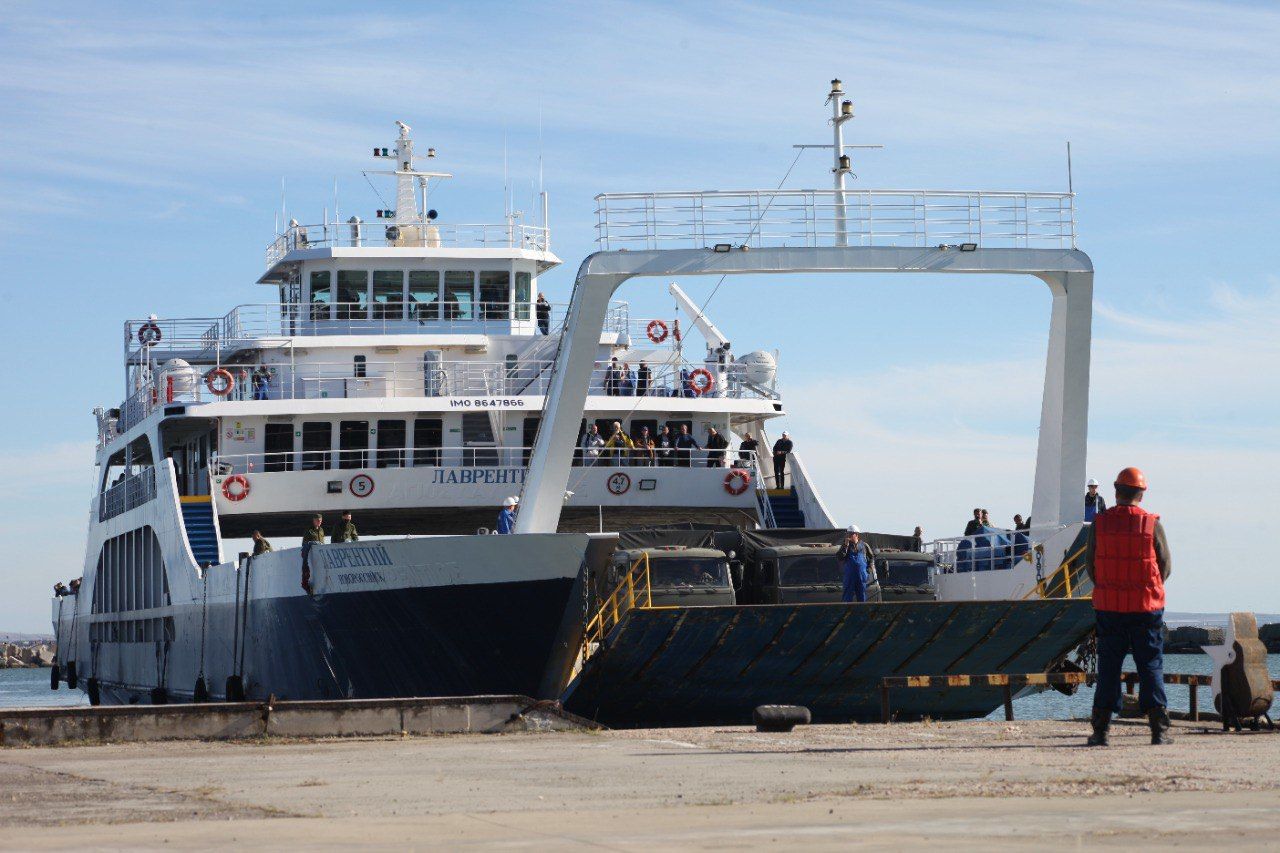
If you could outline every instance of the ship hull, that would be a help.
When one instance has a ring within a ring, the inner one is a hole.
[[[1019,673],[1044,672],[1063,658],[1093,629],[1093,611],[1088,599],[1024,601],[923,602],[638,609],[626,614],[565,693],[565,709],[612,727],[630,727],[750,724],[754,707],[765,704],[791,704],[809,707],[814,723],[879,722],[882,711],[881,680],[884,676]],[[1002,687],[905,688],[893,692],[892,707],[897,718],[957,719],[983,717],[1002,705]]]
[[[234,684],[238,682],[246,699],[317,699],[512,694],[552,699],[566,681],[581,631],[581,571],[588,538],[581,534],[517,537],[442,537],[316,546],[309,554],[311,592],[302,589],[302,549],[292,549],[206,569],[187,602],[142,613],[77,614],[78,630],[63,615],[61,629],[75,637],[65,653],[77,661],[80,690],[93,678],[99,700],[105,704],[192,701],[202,680],[210,700],[238,698]],[[156,621],[155,638],[130,641],[128,635],[146,621]]]

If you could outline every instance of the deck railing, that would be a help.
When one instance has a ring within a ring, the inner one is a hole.
[[[511,223],[503,224],[398,224],[383,220],[368,222],[340,222],[292,226],[273,240],[266,249],[266,266],[271,267],[293,250],[320,248],[345,248],[386,247],[435,249],[444,248],[475,248],[522,249],[543,252],[549,250],[549,230],[544,227]]]
[[[852,189],[841,192],[834,190],[759,190],[599,194],[597,198],[597,242],[601,249],[644,248],[648,249],[709,248],[716,246],[780,247],[883,246],[928,247],[969,244],[985,248],[1075,248],[1074,194],[1070,193]]]
[[[174,355],[189,358],[224,353],[269,339],[342,335],[437,334],[463,333],[482,335],[529,334],[541,329],[534,303],[488,302],[443,304],[437,301],[273,303],[239,305],[221,317],[130,319],[123,325],[126,359],[136,361],[145,352],[158,361]],[[628,302],[614,302],[609,307],[603,332],[626,335],[639,342],[646,324],[631,322]],[[560,334],[569,306],[552,303],[546,323],[547,333]],[[159,334],[159,339],[144,347],[142,338],[153,334],[145,329],[152,326]]]
[[[1009,530],[989,528],[983,533],[967,536],[939,539],[927,544],[928,549],[933,553],[938,571],[945,574],[1008,570],[1014,568],[1022,559],[1034,558],[1033,543],[1045,541],[1049,535],[1060,530],[1062,526],[1052,526],[1018,530]]]
[[[218,456],[211,467],[212,473],[219,475],[290,472],[294,471],[393,468],[515,468],[527,466],[533,447],[505,446],[476,443],[463,445],[410,447],[399,445],[408,442],[408,436],[401,433],[392,446],[373,446],[385,440],[380,437],[369,440],[369,447],[330,449],[307,449],[265,453],[230,454]],[[639,448],[629,449],[609,449],[596,457],[581,449],[575,451],[573,464],[578,467],[621,468],[707,468],[723,470],[730,468],[746,471],[752,480],[758,480],[755,454],[748,451],[728,450],[724,451],[692,450],[647,453]],[[367,428],[358,431],[362,438],[369,439],[369,434]]]
[[[635,608],[652,608],[649,559],[648,554],[644,554],[632,563],[625,576],[614,590],[605,600],[593,618],[588,621],[584,631],[582,645],[582,660],[586,661],[600,646],[625,614]]]
[[[98,521],[102,522],[149,502],[156,497],[156,487],[155,468],[149,467],[136,473],[128,475],[108,488],[99,496],[98,509]]]

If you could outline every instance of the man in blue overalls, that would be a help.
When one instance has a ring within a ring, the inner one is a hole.
[[[848,527],[846,540],[841,547],[837,556],[843,572],[843,581],[842,602],[866,602],[869,561],[867,546],[860,541],[860,529],[855,524]]]
[[[501,510],[498,518],[496,532],[499,534],[512,534],[516,518],[515,507],[516,509],[516,501],[514,497],[507,497],[503,503],[503,509]]]

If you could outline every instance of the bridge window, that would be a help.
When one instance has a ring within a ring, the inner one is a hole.
[[[373,272],[373,319],[384,320],[397,320],[403,318],[403,303],[404,273],[399,270]]]
[[[443,434],[443,421],[439,418],[419,418],[414,420],[414,466],[439,466],[441,462],[441,449]]]
[[[292,423],[273,423],[267,422],[264,428],[264,453],[263,470],[267,472],[280,472],[293,470],[294,428]]]
[[[303,422],[302,427],[302,447],[303,451],[302,470],[324,470],[331,467],[330,454],[332,447],[332,423],[327,422]]]
[[[310,277],[310,292],[311,312],[310,317],[311,321],[329,320],[331,297],[331,272],[327,271],[312,271]]]
[[[446,271],[444,276],[445,288],[445,320],[474,320],[474,286],[475,274],[470,271]]]
[[[365,319],[368,315],[368,272],[363,270],[338,270],[335,318],[340,320]]]
[[[516,272],[515,277],[515,294],[514,298],[515,312],[515,318],[521,320],[530,320],[532,299],[531,290],[531,274],[527,272]]]
[[[404,453],[406,445],[406,422],[402,420],[378,420],[377,425],[377,467],[381,468],[392,467],[401,467],[405,464],[404,459]]]
[[[341,421],[339,428],[339,467],[346,469],[368,468],[368,454],[370,434],[368,421]]]
[[[497,320],[508,319],[510,315],[510,273],[506,271],[481,271],[479,275],[480,315],[482,319],[493,319]]]
[[[414,270],[409,272],[409,293],[408,298],[410,314],[409,319],[424,321],[440,319],[440,273],[436,270]]]

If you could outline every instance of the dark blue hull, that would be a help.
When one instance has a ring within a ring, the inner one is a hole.
[[[255,599],[248,604],[242,630],[238,630],[234,606],[209,606],[203,670],[211,699],[226,699],[226,677],[239,672],[247,699],[350,699],[509,694],[553,699],[567,677],[580,635],[581,614],[567,618],[567,607],[581,591],[572,578],[531,581],[425,587]],[[99,679],[102,701],[111,704],[150,702],[150,688],[115,683],[106,675]],[[168,701],[192,701],[195,678],[176,683],[176,666],[165,681]],[[180,654],[199,660],[198,633]]]
[[[1090,600],[1065,600],[823,604],[641,609],[628,612],[565,693],[565,709],[613,727],[749,724],[753,708],[762,704],[795,704],[809,707],[815,722],[879,721],[881,712],[880,681],[885,676],[1044,672],[1077,646],[1094,627]],[[898,717],[939,719],[984,717],[1003,703],[1001,688],[913,688],[894,691],[891,704]]]

